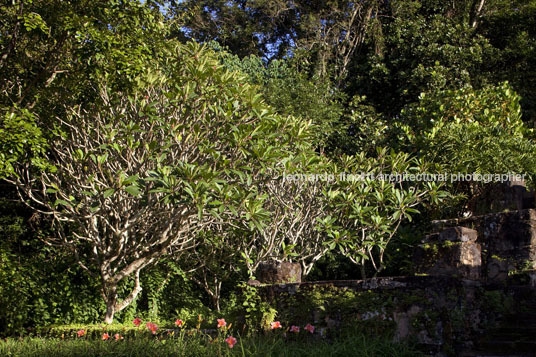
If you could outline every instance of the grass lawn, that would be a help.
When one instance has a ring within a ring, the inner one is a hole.
[[[237,342],[232,349],[223,341],[223,337],[217,338],[211,338],[202,334],[188,336],[182,334],[178,336],[145,336],[127,337],[117,342],[113,336],[106,340],[85,337],[77,338],[37,338],[29,337],[0,340],[0,356],[42,357],[81,356],[150,356],[154,357],[181,356],[409,356],[419,356],[420,354],[409,346],[393,343],[388,341],[361,335],[349,335],[330,341],[308,336],[266,336],[241,338],[237,335]]]

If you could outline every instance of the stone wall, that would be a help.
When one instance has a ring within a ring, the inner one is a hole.
[[[524,302],[533,301],[536,296],[533,290],[521,299],[512,288],[491,286],[479,281],[445,276],[415,276],[413,277],[381,278],[364,280],[314,282],[267,285],[258,288],[264,300],[277,311],[275,318],[285,326],[297,325],[303,326],[308,323],[315,325],[318,335],[328,338],[342,329],[358,330],[366,334],[381,335],[396,341],[409,340],[417,343],[424,353],[431,354],[459,356],[464,352],[478,348],[479,342],[488,330],[498,327],[502,317],[516,309],[523,311]]]
[[[434,222],[435,229],[438,233],[431,234],[423,241],[423,245],[416,251],[419,262],[420,272],[427,272],[427,268],[423,269],[423,259],[426,255],[419,252],[442,240],[437,238],[442,232],[457,227],[475,230],[477,237],[474,249],[478,249],[476,245],[480,246],[481,252],[481,278],[489,282],[506,281],[510,275],[520,271],[536,269],[536,209],[531,209],[517,211],[505,212],[473,217],[439,221]]]
[[[526,209],[467,218],[434,222],[435,232],[427,236],[415,251],[414,258],[416,276],[345,281],[305,282],[265,285],[255,282],[263,298],[277,313],[276,317],[286,326],[313,324],[324,338],[342,329],[349,328],[386,336],[397,341],[411,340],[417,343],[425,353],[458,356],[489,346],[492,353],[496,349],[511,351],[518,349],[523,352],[536,350],[536,343],[531,328],[536,332],[536,272],[536,209]],[[269,267],[267,276],[279,279],[288,279],[290,268],[277,265],[277,270]],[[510,326],[511,321],[522,322],[523,326]],[[534,326],[530,327],[530,316],[535,316]]]
[[[425,274],[439,276],[443,275],[471,279],[480,279],[481,275],[482,258],[481,245],[477,241],[478,235],[477,231],[464,227],[449,227],[438,233],[427,236],[423,244],[417,247],[414,254],[414,268],[417,274]]]
[[[343,281],[300,282],[301,269],[293,264],[271,263],[261,267],[258,273],[261,281],[250,281],[251,285],[256,286],[263,301],[271,306],[272,313],[284,326],[314,324],[320,336],[328,338],[342,329],[357,329],[366,334],[382,335],[396,341],[409,340],[416,342],[423,351],[431,355],[473,356],[500,351],[518,356],[533,356],[536,349],[536,250],[536,209],[523,209],[466,218],[433,222],[434,233],[427,235],[414,254],[416,276]],[[527,206],[527,191],[513,185],[505,188],[495,201],[495,208],[501,209],[505,207],[522,208]]]

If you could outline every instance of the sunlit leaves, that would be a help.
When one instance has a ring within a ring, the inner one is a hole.
[[[37,125],[35,115],[25,109],[21,110],[16,109],[12,111],[11,110],[0,113],[0,178],[13,175],[15,174],[14,166],[23,162],[29,161],[36,169],[46,169],[51,167],[44,158],[44,156],[47,145],[41,130]]]
[[[329,209],[334,219],[324,223],[330,239],[327,243],[331,249],[338,247],[342,254],[348,257],[356,264],[364,265],[366,260],[370,260],[377,271],[383,269],[383,253],[403,220],[411,220],[419,211],[415,208],[429,201],[438,202],[446,195],[441,189],[441,183],[412,181],[405,179],[403,175],[426,173],[426,166],[407,154],[390,152],[385,149],[379,149],[375,157],[368,157],[363,153],[352,156],[341,156],[337,172],[341,178],[328,190],[323,193],[329,201]]]
[[[509,84],[506,82],[496,86],[489,86],[476,91],[470,87],[421,95],[419,101],[406,107],[394,128],[399,130],[399,144],[404,151],[411,152],[417,151],[424,160],[438,165],[437,170],[450,173],[474,173],[489,174],[514,172],[522,174],[527,173],[527,179],[531,178],[536,166],[533,158],[536,151],[532,130],[526,127],[521,119],[520,97],[514,92]]]

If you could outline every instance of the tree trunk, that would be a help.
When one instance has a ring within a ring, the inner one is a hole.
[[[479,19],[482,14],[482,12],[485,2],[485,0],[474,0],[471,9],[469,23],[471,27],[476,28],[478,25]]]
[[[213,298],[213,304],[216,310],[216,311],[220,312],[220,301],[221,285],[221,281],[217,281],[219,280],[216,278],[215,279],[215,286]]]
[[[113,321],[115,313],[121,311],[130,305],[134,301],[137,296],[142,290],[140,283],[140,270],[137,270],[135,274],[135,286],[129,295],[124,299],[120,302],[117,301],[117,282],[107,283],[103,283],[103,296],[105,300],[106,304],[106,313],[104,321],[107,324],[111,324]]]
[[[110,324],[113,323],[113,320],[115,312],[115,301],[108,300],[106,303],[107,307],[106,308],[106,313],[104,321],[106,324]]]
[[[215,308],[217,312],[220,312],[220,301],[219,296],[215,295],[213,296],[212,297],[212,304],[214,308]]]
[[[103,289],[103,295],[105,300],[106,306],[106,313],[104,321],[107,324],[112,324],[116,310],[117,292],[116,285],[111,286],[105,283]]]
[[[366,261],[365,258],[362,258],[361,260],[360,269],[362,280],[364,280],[366,279],[366,275],[365,262]]]

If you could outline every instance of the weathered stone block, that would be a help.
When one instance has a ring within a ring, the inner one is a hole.
[[[443,241],[460,242],[476,242],[478,235],[477,231],[469,228],[457,226],[457,227],[448,228],[442,231],[439,235],[439,240]]]
[[[482,255],[483,275],[488,281],[499,281],[507,279],[510,273],[525,269],[536,269],[536,210],[531,209],[516,211],[506,212],[453,220],[435,222],[436,227],[447,227],[451,225],[461,225],[473,227],[478,233],[478,241],[485,253]]]
[[[477,231],[464,227],[452,227],[445,230],[438,234],[429,236],[426,243],[418,247],[415,253],[414,257],[417,273],[439,276],[455,276],[470,279],[479,279],[481,275],[481,266],[482,264],[480,244],[476,243],[477,239]]]
[[[301,282],[302,273],[302,269],[300,263],[282,262],[274,262],[264,262],[260,264],[257,270],[256,274],[259,281],[264,284],[293,283],[297,283]]]

